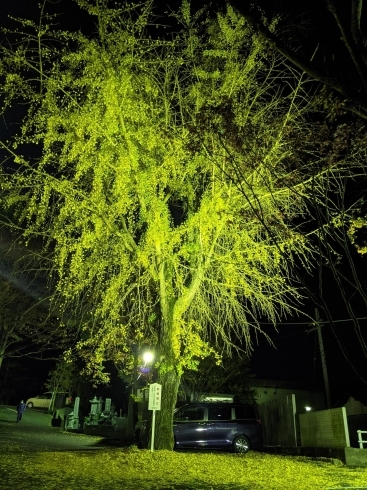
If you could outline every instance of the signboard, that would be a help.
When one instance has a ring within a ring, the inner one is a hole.
[[[161,410],[161,401],[162,385],[157,383],[152,383],[149,388],[149,396],[148,409],[153,411],[152,418],[152,427],[151,448],[151,452],[155,451],[154,450],[155,427],[155,418],[156,410]]]
[[[161,408],[161,401],[162,385],[157,383],[154,383],[150,385],[149,390],[149,398],[148,409],[151,410],[160,410]]]

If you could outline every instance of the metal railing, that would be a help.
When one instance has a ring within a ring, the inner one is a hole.
[[[367,431],[357,430],[358,438],[358,442],[361,449],[363,449],[363,444],[366,444],[367,446],[367,440],[362,440],[362,434],[367,434]]]

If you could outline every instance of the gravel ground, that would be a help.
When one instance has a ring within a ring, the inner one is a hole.
[[[111,446],[113,443],[122,445],[124,441],[112,441],[101,437],[75,433],[67,432],[60,428],[51,426],[51,416],[39,409],[26,409],[22,419],[18,424],[16,421],[16,412],[14,407],[8,406],[0,406],[0,453],[6,452],[7,453],[14,452],[29,453],[41,451],[89,451],[102,449]]]

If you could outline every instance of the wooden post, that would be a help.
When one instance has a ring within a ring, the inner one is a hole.
[[[316,325],[318,336],[320,351],[321,360],[323,373],[325,390],[326,400],[326,405],[328,409],[331,407],[330,390],[329,383],[328,374],[325,355],[323,342],[321,330],[321,325],[319,319],[319,312],[318,308],[315,308],[315,315]]]

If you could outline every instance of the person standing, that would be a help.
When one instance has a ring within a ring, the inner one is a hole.
[[[17,422],[19,422],[22,418],[24,412],[26,408],[26,405],[24,401],[25,400],[21,400],[19,404],[18,402],[17,409]]]

